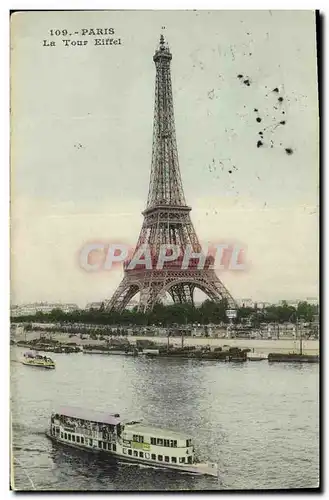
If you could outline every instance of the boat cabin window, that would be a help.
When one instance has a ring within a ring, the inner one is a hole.
[[[170,441],[168,440],[164,440],[164,446],[169,447],[169,445]]]
[[[175,457],[171,457],[171,462],[173,463],[177,463],[177,458]]]
[[[72,441],[75,442],[75,435],[72,435]]]
[[[150,454],[149,453],[145,453],[145,458],[148,459],[150,458]]]
[[[186,440],[186,447],[190,447],[191,445],[191,439],[187,439],[189,440]]]
[[[158,437],[157,441],[157,445],[163,446],[163,439],[159,439]]]
[[[81,437],[81,443],[84,444],[84,437]]]
[[[93,440],[91,439],[89,439],[89,445],[92,446],[93,444]]]
[[[151,454],[151,456],[152,460],[156,460],[156,455],[155,454]]]
[[[140,451],[139,454],[140,458],[143,458],[144,457],[144,453]]]
[[[144,437],[140,435],[133,435],[133,441],[143,443],[144,441]]]
[[[192,461],[192,456],[189,456],[188,459],[188,463],[190,463],[191,465]]]
[[[60,436],[63,440],[63,432],[62,433],[61,431]]]
[[[135,449],[134,451],[134,456],[137,457],[138,455],[138,453]]]
[[[68,434],[68,440],[72,441],[71,440],[71,434]]]
[[[128,455],[132,456],[130,455],[132,455],[132,450],[130,449],[128,449]]]
[[[116,446],[117,445],[113,444],[113,451],[116,452]]]
[[[101,448],[102,448],[102,441],[98,441],[98,447]]]
[[[157,441],[156,442],[156,438],[152,437],[151,437],[150,441],[151,439],[151,444],[154,445],[156,445]]]
[[[103,449],[107,449],[107,445],[106,447],[107,443],[103,442],[102,445],[103,445]]]
[[[176,449],[177,445],[177,440],[174,440],[174,446]]]
[[[64,436],[65,439],[67,439],[67,433],[65,433]]]
[[[163,461],[163,456],[162,455],[158,455],[158,459],[159,461]]]
[[[185,463],[185,457],[179,457],[179,462],[181,463]]]
[[[76,436],[76,439],[77,443],[80,443],[80,436]]]
[[[165,456],[165,462],[169,462],[169,456]]]

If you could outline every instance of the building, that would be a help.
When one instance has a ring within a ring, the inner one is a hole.
[[[85,310],[95,309],[97,310],[101,308],[103,304],[103,302],[90,302],[89,304],[88,302],[85,308]]]
[[[249,307],[254,308],[255,304],[254,300],[250,298],[242,298],[237,300],[238,307]]]
[[[76,305],[78,304],[70,303],[57,303],[39,302],[34,303],[30,303],[18,305],[12,305],[10,311],[11,317],[16,317],[23,316],[34,315],[39,312],[45,313],[45,314],[49,313],[54,309],[59,309],[66,313],[74,311],[80,308]]]

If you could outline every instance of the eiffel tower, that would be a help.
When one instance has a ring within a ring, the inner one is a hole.
[[[176,139],[170,67],[172,55],[162,34],[159,45],[153,58],[156,68],[155,100],[152,159],[149,190],[146,209],[143,213],[144,220],[133,256],[124,262],[124,277],[111,299],[104,303],[105,309],[122,311],[136,294],[140,292],[139,311],[150,311],[168,292],[174,303],[193,303],[194,288],[199,288],[212,300],[218,302],[226,298],[228,308],[236,308],[235,301],[218,277],[212,267],[213,257],[205,257],[204,268],[198,269],[198,260],[191,258],[187,269],[182,269],[182,256],[178,257],[175,262],[165,262],[162,269],[156,269],[156,264],[150,269],[140,263],[129,269],[130,262],[142,248],[148,245],[152,258],[152,262],[157,263],[161,245],[166,244],[176,245],[183,250],[189,246],[193,252],[202,253],[201,247],[190,217],[191,208],[186,204],[180,172]]]

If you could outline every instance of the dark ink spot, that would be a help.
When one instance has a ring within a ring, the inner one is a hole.
[[[282,121],[280,121],[281,126],[282,125],[285,125],[286,123],[286,121],[284,120]]]
[[[251,54],[253,53],[249,53],[249,56],[253,55]]]
[[[261,130],[258,134],[262,136],[263,134],[263,132]]]
[[[285,152],[289,155],[293,154],[293,150],[290,148],[285,148]]]
[[[256,108],[254,108],[254,112],[258,112],[258,109]]]
[[[262,121],[260,117],[257,117],[256,120],[259,124],[261,121]]]
[[[261,147],[262,145],[263,147],[263,142],[259,140],[257,143],[257,148]]]
[[[244,84],[248,86],[250,86],[250,81],[251,80],[247,79],[243,81]]]
[[[227,171],[231,174],[232,172],[232,170]]]
[[[236,75],[238,76],[236,77],[240,79],[244,77],[243,76],[242,74],[238,74],[240,75]]]
[[[278,94],[279,90],[277,87],[272,90],[273,92],[277,92]]]
[[[285,114],[285,111],[282,111],[282,114]]]
[[[279,97],[278,100],[279,102],[283,102],[284,98],[283,100],[283,97]]]

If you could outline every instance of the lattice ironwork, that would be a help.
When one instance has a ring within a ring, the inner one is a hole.
[[[160,245],[167,244],[178,245],[182,250],[190,246],[193,251],[198,253],[202,250],[190,217],[191,208],[187,205],[184,194],[179,165],[175,127],[170,67],[172,56],[162,34],[159,45],[153,58],[156,68],[155,98],[153,136],[152,159],[149,189],[146,209],[143,213],[144,220],[135,250],[135,255],[142,245],[149,245],[153,260],[156,261],[159,254]],[[175,303],[193,303],[193,295],[195,288],[199,288],[213,300],[217,302],[225,298],[230,308],[236,308],[235,301],[211,267],[211,261],[207,262],[206,268],[198,270],[196,266],[189,266],[186,270],[179,268],[179,263],[169,265],[160,270],[155,269],[149,270],[142,266],[129,270],[128,266],[130,261],[126,261],[124,267],[124,278],[110,300],[105,302],[106,309],[122,311],[139,291],[140,295],[139,310],[144,311],[151,310],[167,291]]]

